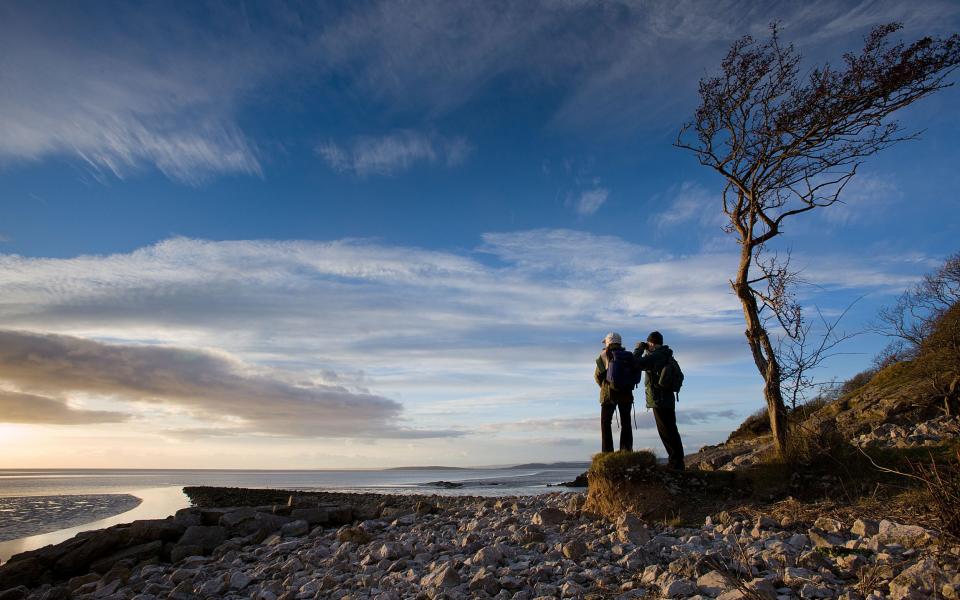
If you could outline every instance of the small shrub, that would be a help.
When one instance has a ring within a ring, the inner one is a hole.
[[[931,452],[928,464],[913,464],[914,476],[920,479],[925,486],[933,501],[933,508],[939,518],[942,530],[955,538],[960,538],[960,448],[951,461],[938,464]]]
[[[871,381],[876,375],[879,369],[870,368],[856,374],[841,384],[838,391],[840,396],[845,396],[863,387]]]
[[[768,413],[765,407],[748,416],[735,431],[730,434],[727,441],[742,440],[750,439],[771,433]]]
[[[828,427],[823,428],[800,423],[796,423],[790,429],[786,459],[787,463],[796,466],[808,467],[813,466],[831,466],[831,464],[843,467],[852,460],[856,462],[859,458],[856,450],[839,431]]]
[[[596,477],[610,479],[620,479],[634,472],[650,469],[656,465],[656,457],[652,452],[645,450],[633,452],[622,451],[596,454],[593,458],[588,474],[591,481]]]

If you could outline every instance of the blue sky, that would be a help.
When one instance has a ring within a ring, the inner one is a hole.
[[[658,328],[688,373],[678,415],[687,451],[718,441],[761,404],[760,383],[743,340],[742,315],[726,284],[735,263],[735,246],[720,230],[719,178],[670,144],[693,111],[698,77],[713,73],[730,42],[745,33],[764,36],[768,22],[780,20],[785,36],[814,64],[856,49],[872,25],[901,20],[905,39],[960,30],[960,5],[954,2],[569,2],[143,3],[3,3],[0,12],[0,366],[0,466],[368,467],[431,463],[470,465],[586,458],[599,447],[593,361],[605,332],[616,329],[632,342]],[[844,324],[861,330],[878,308],[958,249],[960,92],[952,87],[901,113],[903,124],[924,134],[868,160],[839,205],[788,223],[778,248],[790,249],[810,284],[800,291],[805,306],[832,316],[860,297]],[[866,367],[885,341],[863,334],[817,374],[823,379],[846,377]],[[650,417],[640,411],[639,445],[662,451]]]

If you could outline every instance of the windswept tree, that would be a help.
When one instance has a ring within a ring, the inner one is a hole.
[[[951,84],[945,79],[960,63],[960,35],[939,39],[925,37],[909,44],[891,39],[902,26],[890,24],[873,28],[859,54],[845,54],[840,69],[827,64],[801,74],[801,57],[794,47],[781,42],[777,25],[772,24],[768,41],[758,42],[748,35],[734,42],[722,62],[719,75],[702,79],[699,86],[700,103],[692,122],[683,125],[675,146],[693,152],[701,164],[718,172],[726,181],[722,196],[722,208],[729,220],[725,231],[735,236],[740,248],[738,268],[730,284],[744,311],[747,339],[755,364],[764,380],[764,393],[777,451],[783,456],[787,448],[787,428],[783,386],[786,375],[782,340],[795,340],[808,332],[800,307],[791,294],[794,275],[786,260],[767,250],[771,241],[781,234],[786,219],[836,204],[864,158],[917,134],[905,134],[897,121],[890,118],[893,113]]]

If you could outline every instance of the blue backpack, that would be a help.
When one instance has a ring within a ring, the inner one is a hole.
[[[638,371],[635,363],[633,354],[623,348],[611,351],[612,356],[608,363],[606,375],[606,380],[616,392],[632,391],[638,382]]]

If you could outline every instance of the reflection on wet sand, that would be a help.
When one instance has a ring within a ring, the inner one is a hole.
[[[55,531],[96,521],[132,510],[141,503],[140,499],[128,494],[94,494],[88,495],[27,496],[11,497],[0,497],[0,541],[13,540]]]
[[[163,518],[173,514],[181,508],[189,506],[189,501],[178,485],[171,487],[153,488],[130,491],[130,494],[143,500],[138,507],[111,517],[56,531],[3,542],[0,542],[0,562],[4,562],[16,554],[52,544],[56,544],[71,538],[80,532],[104,528],[137,520]]]

